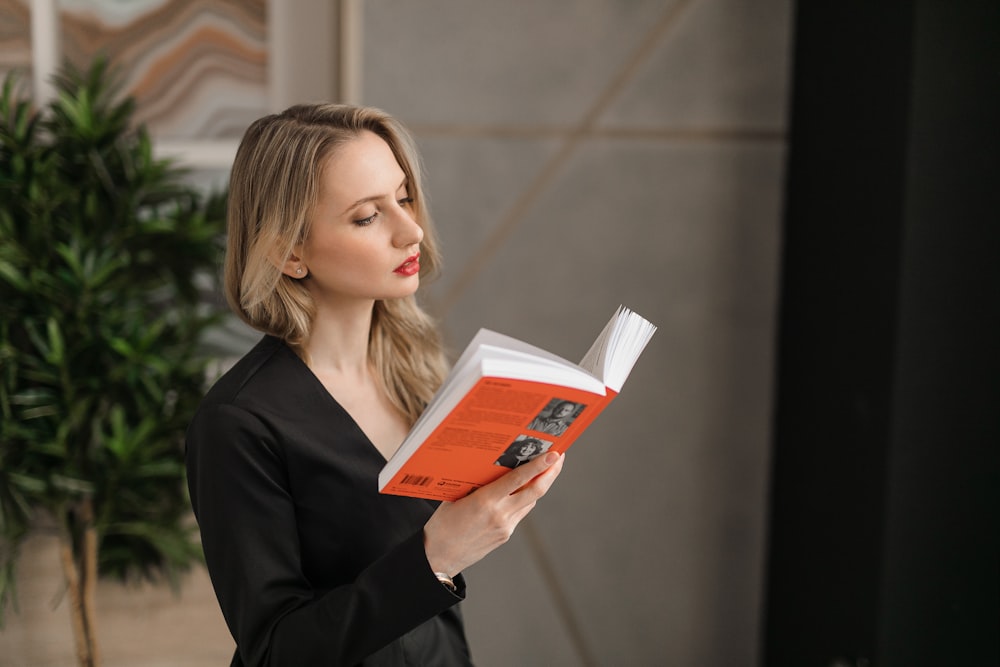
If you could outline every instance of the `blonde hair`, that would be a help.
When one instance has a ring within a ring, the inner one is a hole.
[[[253,328],[282,339],[303,355],[303,345],[309,338],[316,309],[310,294],[300,281],[283,274],[278,265],[309,235],[309,215],[319,198],[321,170],[331,154],[367,129],[386,141],[407,178],[415,219],[422,229],[420,272],[422,281],[438,272],[440,257],[421,184],[419,158],[413,140],[403,126],[379,109],[333,104],[296,105],[282,112],[258,119],[247,129],[237,152],[230,176],[228,207],[228,232],[224,282],[226,297],[232,309]],[[446,364],[439,332],[413,296],[375,302],[369,344],[369,358],[391,401],[413,423],[423,410],[444,377]]]

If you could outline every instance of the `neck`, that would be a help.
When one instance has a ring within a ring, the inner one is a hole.
[[[319,308],[313,321],[310,336],[304,347],[309,359],[309,365],[315,370],[335,371],[342,373],[367,373],[369,369],[368,345],[371,329],[374,302],[366,301],[334,308],[328,306]]]

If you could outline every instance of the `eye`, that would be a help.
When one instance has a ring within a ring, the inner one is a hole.
[[[412,196],[406,196],[396,201],[400,206],[405,208],[410,206],[413,204],[414,200]]]
[[[353,221],[354,224],[360,226],[367,226],[371,224],[378,216],[378,212],[376,212],[371,215],[365,218],[361,219],[357,219]]]

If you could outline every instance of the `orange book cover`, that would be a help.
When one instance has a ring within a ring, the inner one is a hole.
[[[628,309],[620,307],[580,364],[575,364],[544,350],[486,329],[480,331],[463,353],[438,393],[379,476],[379,489],[383,493],[449,501],[456,500],[535,457],[549,451],[564,452],[618,394],[628,374],[657,327]]]

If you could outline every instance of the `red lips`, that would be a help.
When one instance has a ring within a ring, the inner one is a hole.
[[[419,259],[419,254],[416,254],[410,257],[394,270],[395,273],[405,276],[412,276],[419,272],[420,268]]]

